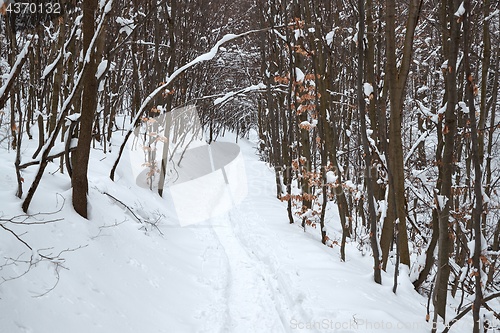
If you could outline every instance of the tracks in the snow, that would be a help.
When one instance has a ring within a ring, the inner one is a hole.
[[[292,321],[307,322],[311,320],[302,306],[304,295],[300,288],[300,279],[297,272],[290,264],[282,266],[282,256],[289,256],[286,242],[277,234],[273,234],[272,229],[268,228],[271,216],[276,216],[276,211],[280,211],[282,207],[271,206],[267,207],[259,207],[258,203],[262,201],[259,194],[264,190],[257,180],[249,184],[249,196],[241,203],[222,216],[214,217],[208,222],[210,231],[214,237],[214,241],[220,244],[218,251],[224,258],[223,262],[226,267],[219,267],[218,271],[224,275],[225,287],[223,292],[219,294],[210,310],[219,320],[224,318],[223,323],[218,322],[216,326],[219,332],[240,333],[253,332],[280,333],[290,333],[294,331],[292,325]],[[283,215],[283,223],[287,223],[286,215]],[[286,258],[288,263],[294,262],[290,258]],[[250,164],[255,161],[247,160]],[[273,193],[271,188],[268,193]]]
[[[227,301],[227,320],[223,328],[223,332],[287,332],[287,323],[283,322],[282,311],[277,305],[275,286],[272,282],[273,276],[269,273],[268,269],[251,251],[243,245],[235,231],[232,212],[225,216],[217,219],[218,225],[213,227],[215,233],[227,256],[228,270],[226,295]]]

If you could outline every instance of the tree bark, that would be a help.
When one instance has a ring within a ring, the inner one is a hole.
[[[72,200],[75,211],[84,218],[88,218],[87,196],[88,188],[88,166],[90,154],[90,148],[92,137],[92,127],[97,105],[97,80],[96,76],[97,64],[92,52],[89,48],[95,33],[95,13],[97,9],[97,0],[83,0],[83,44],[84,54],[91,55],[83,60],[88,62],[88,68],[83,74],[83,87],[82,104],[80,122],[80,133],[77,148],[75,152],[72,180],[73,193]]]
[[[474,184],[475,206],[472,211],[472,221],[475,240],[474,243],[474,253],[472,257],[472,261],[474,269],[475,291],[475,298],[473,304],[473,333],[479,333],[481,329],[480,311],[483,301],[482,283],[481,278],[482,269],[481,264],[482,240],[483,236],[482,232],[481,217],[483,213],[482,174],[481,163],[482,165],[483,134],[478,139],[478,131],[476,117],[476,109],[474,99],[475,84],[470,62],[470,36],[471,32],[470,17],[471,4],[469,0],[464,0],[465,13],[463,18],[464,22],[463,28],[464,40],[464,59],[466,75],[466,98],[469,111],[469,116],[471,133],[472,153],[472,159],[475,175]],[[481,113],[480,120],[480,124],[483,116]],[[483,95],[487,92],[483,90]]]
[[[442,5],[442,18],[443,36],[442,36],[444,56],[448,63],[444,71],[445,81],[445,96],[446,108],[442,133],[444,137],[444,146],[442,158],[439,164],[441,180],[439,194],[446,202],[443,207],[438,207],[439,221],[438,254],[438,268],[433,298],[433,302],[435,309],[434,325],[436,325],[437,319],[437,315],[445,320],[447,302],[448,286],[450,271],[449,257],[451,242],[451,232],[449,222],[450,211],[452,202],[452,177],[455,166],[454,161],[455,139],[455,135],[457,128],[457,116],[455,112],[455,107],[457,103],[457,66],[458,48],[460,37],[459,24],[454,16],[455,11],[458,7],[460,3],[455,0],[443,0]]]
[[[405,196],[403,155],[402,136],[402,119],[405,91],[412,56],[414,35],[418,20],[421,6],[421,0],[411,0],[407,22],[401,64],[398,71],[396,57],[396,33],[395,20],[396,4],[395,0],[386,0],[387,72],[386,81],[389,86],[390,110],[389,140],[391,149],[389,153],[388,166],[391,176],[388,182],[391,182],[389,198],[393,198],[392,203],[395,209],[389,209],[387,218],[384,222],[384,232],[393,234],[395,220],[398,219],[398,226],[397,235],[400,254],[400,263],[410,267],[410,260],[406,222]],[[383,235],[381,247],[383,252],[384,266],[387,262],[391,238]]]
[[[377,233],[377,224],[376,211],[375,209],[373,183],[371,177],[371,171],[372,155],[367,136],[366,119],[365,104],[363,88],[364,58],[364,53],[363,40],[365,31],[364,14],[365,16],[364,0],[358,0],[359,21],[358,40],[358,54],[357,89],[359,116],[361,135],[364,156],[365,168],[365,185],[367,189],[368,213],[370,232],[371,247],[373,252],[374,262],[374,281],[379,284],[382,284],[381,273],[381,267],[379,247]]]

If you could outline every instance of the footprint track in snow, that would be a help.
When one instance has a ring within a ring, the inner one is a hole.
[[[228,258],[228,282],[226,291],[227,303],[227,320],[221,332],[254,332],[258,331],[267,332],[286,332],[286,327],[283,322],[280,311],[276,305],[274,292],[269,284],[270,277],[263,265],[241,242],[234,230],[230,214],[216,219],[217,223],[222,226],[214,226],[214,231]]]

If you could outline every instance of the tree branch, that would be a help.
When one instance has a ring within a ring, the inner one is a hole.
[[[150,102],[158,95],[169,88],[170,84],[183,72],[199,63],[211,60],[216,56],[220,46],[230,41],[255,33],[267,31],[275,29],[280,27],[269,27],[267,28],[252,30],[239,34],[227,34],[214,45],[209,52],[203,54],[197,57],[193,60],[174,71],[170,77],[167,77],[166,82],[148,95],[141,105],[126,134],[124,140],[121,145],[117,158],[110,172],[110,179],[114,181],[117,167],[119,163],[125,147],[128,140],[135,128],[139,123]]]
[[[473,309],[473,303],[472,303],[468,306],[460,313],[448,323],[446,327],[442,332],[442,333],[446,333],[450,331],[451,326],[457,322],[462,318],[470,311]],[[500,297],[500,291],[496,293],[492,294],[484,298],[483,297],[482,303],[484,304],[489,301],[498,297]]]
[[[30,36],[28,40],[25,44],[23,49],[17,57],[16,61],[12,67],[8,77],[7,81],[4,85],[0,87],[0,111],[4,107],[6,102],[8,99],[8,93],[12,87],[16,78],[19,74],[22,68],[28,57],[28,54],[32,46],[33,36]]]
[[[163,234],[157,225],[158,221],[158,220],[154,222],[149,221],[137,215],[132,208],[119,199],[110,194],[106,192],[101,192],[101,193],[106,195],[112,199],[119,203],[131,213],[134,218],[142,224],[148,224],[152,226],[163,236]]]

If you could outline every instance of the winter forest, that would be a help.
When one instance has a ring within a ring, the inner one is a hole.
[[[21,332],[500,332],[500,1],[494,0],[58,0],[0,1],[0,332]],[[230,207],[220,214],[202,215],[219,201],[206,201],[216,187],[205,181],[177,202],[168,182],[201,164],[201,154],[188,151],[208,147],[212,172],[219,170],[228,187],[245,187],[245,196],[238,199],[229,194]],[[191,211],[199,211],[200,222],[183,225],[175,219]],[[241,167],[222,167],[233,148]]]

